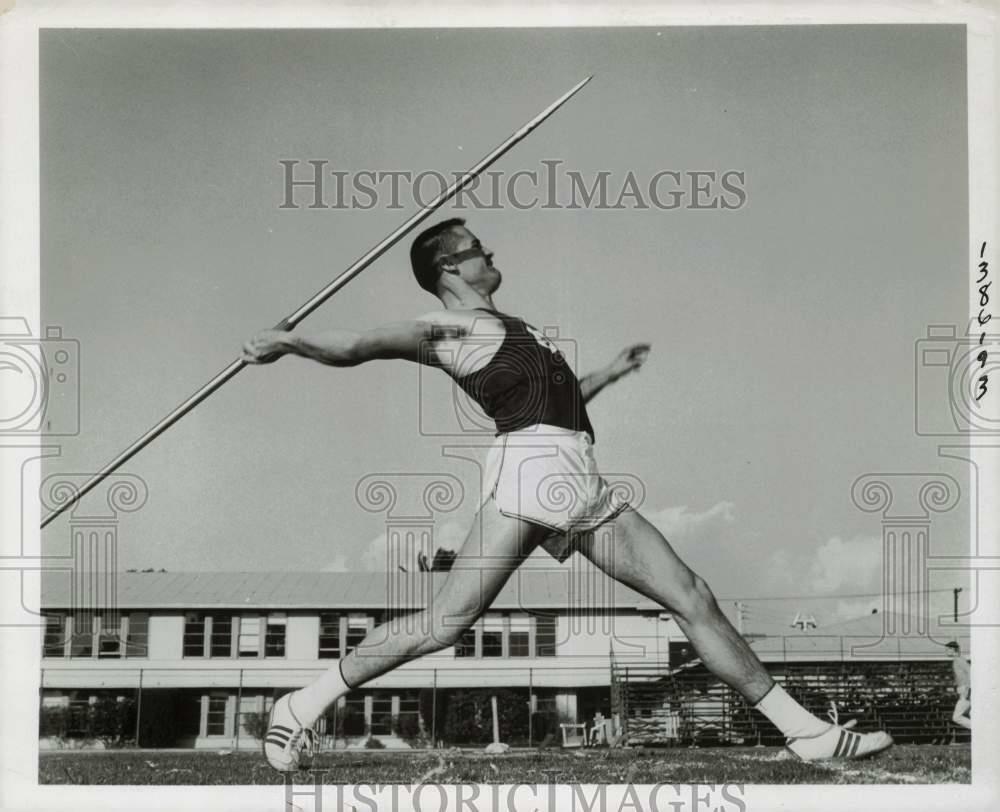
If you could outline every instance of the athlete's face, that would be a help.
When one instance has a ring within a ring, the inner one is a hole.
[[[455,232],[459,240],[447,259],[449,264],[454,266],[463,280],[472,287],[485,293],[491,293],[499,287],[502,277],[500,270],[492,263],[493,253],[470,231],[463,227],[457,227]]]

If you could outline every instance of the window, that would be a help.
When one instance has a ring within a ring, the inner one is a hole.
[[[205,657],[205,617],[197,613],[186,613],[185,620],[183,647],[183,657]]]
[[[530,618],[525,615],[512,615],[510,619],[509,652],[508,657],[530,657]]]
[[[540,615],[536,617],[535,651],[536,657],[550,657],[555,656],[556,636],[556,620],[555,616],[549,615]]]
[[[319,617],[320,624],[319,635],[319,659],[340,659],[340,623],[341,617],[338,613],[328,612],[322,612]]]
[[[420,721],[420,692],[416,690],[410,690],[399,693],[399,712],[394,723],[395,731],[405,739],[415,738],[421,731]]]
[[[240,619],[238,649],[238,656],[241,658],[257,658],[260,654],[260,618],[256,616],[242,616]]]
[[[490,613],[483,617],[482,621],[481,642],[481,656],[485,658],[498,658],[503,656],[503,645],[504,617],[498,614]]]
[[[225,735],[226,731],[226,721],[228,700],[228,696],[224,694],[211,694],[208,699],[208,705],[206,725],[206,735]]]
[[[484,631],[482,633],[482,657],[503,657],[502,644],[502,631]]]
[[[126,652],[126,657],[148,657],[148,614],[143,612],[133,612],[128,614],[127,619]]]
[[[66,629],[66,615],[62,613],[45,614],[45,628],[43,640],[43,657],[65,657]]]
[[[93,711],[90,697],[78,691],[71,691],[67,708],[67,737],[86,737],[92,735],[92,727]]]
[[[213,615],[211,619],[210,650],[210,657],[228,658],[232,656],[233,619],[231,616]]]
[[[368,618],[364,615],[353,615],[348,617],[345,654],[349,653],[355,649],[363,640],[367,636],[368,630]]]
[[[346,696],[342,716],[337,717],[342,729],[342,736],[360,736],[365,734],[366,730],[365,695],[358,693]]]
[[[476,632],[474,627],[466,630],[461,636],[455,646],[455,654],[456,658],[468,658],[475,657],[476,653]]]
[[[81,613],[73,617],[73,632],[70,655],[72,657],[91,657],[93,653],[93,639],[94,615],[90,613]]]
[[[122,649],[120,632],[121,618],[117,613],[106,613],[99,617],[98,652],[98,658],[119,658],[122,654]]]
[[[530,657],[529,634],[527,631],[512,631],[510,635],[509,652],[509,657]]]
[[[285,639],[287,618],[284,613],[274,613],[267,618],[266,623],[264,650],[265,657],[285,657]]]
[[[391,694],[383,692],[377,691],[372,694],[372,713],[370,733],[374,735],[387,735],[391,733],[392,721],[391,713],[392,709],[392,699]]]
[[[135,612],[123,614],[114,612],[98,614],[86,612],[71,617],[64,613],[47,613],[42,652],[44,657],[65,657],[67,636],[72,628],[72,638],[69,642],[69,656],[79,658],[97,657],[102,659],[147,656],[148,614]]]
[[[237,709],[237,724],[238,722],[241,738],[244,734],[253,737],[253,735],[247,726],[248,721],[248,715],[255,714],[263,704],[260,696],[251,694],[243,694],[239,700],[239,705]]]

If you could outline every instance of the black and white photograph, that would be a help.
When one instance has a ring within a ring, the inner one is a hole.
[[[148,5],[24,2],[0,15],[0,455],[2,465],[0,808],[9,809],[557,810],[996,809],[997,648],[1000,611],[1000,334],[996,325],[996,9],[985,3],[565,6]]]

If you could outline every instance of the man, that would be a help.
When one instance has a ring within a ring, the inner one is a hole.
[[[380,359],[402,359],[441,368],[496,422],[497,441],[488,455],[483,500],[474,525],[431,605],[408,622],[374,629],[358,647],[310,685],[276,700],[263,750],[275,769],[293,771],[311,740],[310,727],[329,705],[351,690],[415,658],[454,645],[494,599],[514,570],[540,545],[562,561],[575,549],[611,576],[659,604],[674,615],[706,667],[770,719],[787,738],[789,749],[803,760],[872,755],[893,744],[887,733],[860,734],[812,716],[775,683],[746,643],[721,612],[707,584],[681,561],[665,538],[636,511],[620,500],[600,475],[593,454],[594,433],[584,404],[606,385],[642,364],[649,347],[641,344],[628,349],[610,367],[577,380],[554,345],[524,321],[495,310],[493,296],[502,282],[493,255],[458,218],[429,227],[414,240],[409,257],[419,285],[439,298],[443,307],[420,318],[359,332],[336,330],[310,338],[298,332],[262,331],[244,346],[244,359],[251,363],[269,363],[290,353],[340,368]],[[598,544],[593,529],[611,525],[613,545]],[[560,489],[572,499],[553,496]]]
[[[951,641],[945,645],[952,658],[952,665],[958,698],[953,711],[952,721],[956,724],[971,731],[971,668],[969,662],[962,656],[960,646],[957,641]]]

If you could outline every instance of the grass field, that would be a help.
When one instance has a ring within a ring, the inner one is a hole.
[[[324,784],[374,783],[411,785],[422,781],[444,784],[547,784],[551,783],[638,784],[668,783],[733,784],[908,784],[970,783],[970,749],[966,746],[899,746],[866,761],[803,764],[777,748],[564,750],[521,750],[494,757],[475,750],[384,752],[356,751],[320,754],[311,769],[321,771]],[[281,784],[284,779],[270,769],[258,753],[237,753],[157,751],[93,752],[48,752],[40,754],[39,783],[50,784],[219,785]],[[295,783],[315,783],[316,777],[302,771]]]

